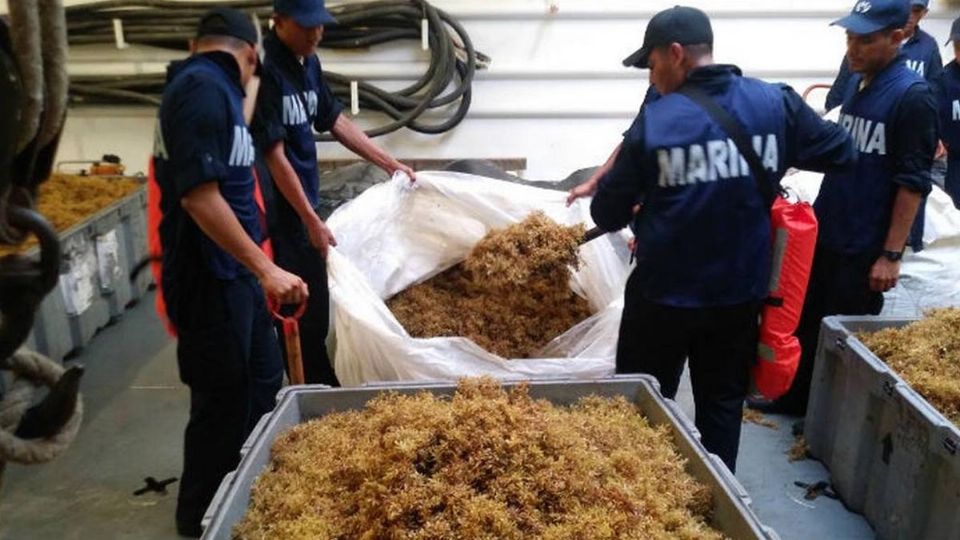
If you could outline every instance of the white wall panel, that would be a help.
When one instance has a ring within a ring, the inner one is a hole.
[[[404,130],[377,140],[400,158],[525,157],[528,161],[528,178],[561,178],[574,169],[603,161],[635,113],[647,84],[647,72],[622,67],[620,61],[640,44],[647,19],[658,10],[676,4],[675,0],[438,0],[433,3],[461,19],[477,49],[493,57],[489,69],[478,72],[473,89],[473,104],[469,118],[452,132],[438,136],[421,135]],[[830,83],[844,50],[844,32],[828,23],[845,13],[851,2],[832,0],[716,0],[689,2],[708,10],[714,21],[716,61],[740,64],[747,75],[787,82],[800,91],[815,82]],[[79,108],[70,111],[58,159],[98,158],[103,153],[117,153],[135,170],[143,169],[152,144],[153,111],[145,108]],[[424,71],[428,57],[413,42],[408,46],[382,46],[364,51],[321,51],[325,68],[394,89],[404,85]],[[90,46],[71,50],[70,72],[74,74],[162,73],[166,63],[179,55],[138,46],[122,51],[109,47]],[[934,7],[922,26],[942,43],[957,12],[944,9],[934,0]],[[350,154],[335,144],[320,145],[323,157],[342,158]],[[372,120],[364,112],[358,121],[367,126]],[[822,103],[824,92],[818,92],[811,103]],[[551,4],[558,5],[557,14],[547,13]],[[944,47],[942,54],[948,59],[953,52]],[[67,0],[68,5],[83,1]]]

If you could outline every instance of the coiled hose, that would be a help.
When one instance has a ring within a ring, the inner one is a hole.
[[[363,48],[398,40],[421,40],[421,20],[427,19],[430,60],[428,68],[413,84],[396,91],[388,91],[364,81],[358,81],[358,98],[360,107],[385,113],[391,121],[367,131],[368,136],[382,135],[404,127],[423,133],[434,134],[445,132],[460,123],[469,109],[471,98],[471,84],[476,69],[490,60],[477,52],[464,28],[449,15],[422,0],[379,0],[371,2],[334,6],[329,9],[340,24],[326,28],[320,47],[331,49]],[[72,45],[115,42],[113,19],[123,21],[124,41],[185,51],[201,15],[212,7],[227,5],[249,11],[264,24],[272,12],[272,0],[199,1],[186,4],[173,0],[105,0],[67,8],[68,41]],[[76,77],[71,80],[70,91],[72,104],[159,104],[165,79],[163,73],[130,76]],[[344,101],[349,101],[351,77],[325,70],[325,76],[334,94]],[[437,122],[426,122],[420,118],[427,110],[437,110],[446,116]],[[318,136],[318,140],[329,140],[329,136]]]

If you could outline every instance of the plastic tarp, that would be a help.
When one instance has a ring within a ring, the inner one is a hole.
[[[459,263],[487,232],[516,223],[538,208],[560,224],[592,226],[587,199],[565,207],[566,193],[453,172],[418,172],[416,184],[401,175],[371,188],[333,213],[328,222],[339,243],[327,258],[336,345],[334,363],[339,380],[346,385],[399,380],[447,380],[484,374],[504,379],[527,378],[592,378],[612,375],[625,282],[629,270],[627,262],[617,255],[610,234],[580,247],[581,265],[571,278],[571,289],[588,300],[594,314],[548,343],[535,359],[506,359],[489,352],[464,337],[411,338],[383,302],[404,289],[424,281]]]

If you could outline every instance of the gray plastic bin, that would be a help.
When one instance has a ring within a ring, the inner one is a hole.
[[[129,218],[123,221],[125,249],[129,256],[129,264],[125,269],[124,278],[131,288],[131,300],[138,300],[144,296],[153,282],[153,277],[148,268],[142,271],[134,282],[130,283],[129,274],[133,267],[148,255],[147,228],[147,213],[146,209],[147,203],[146,189],[144,188],[131,195],[126,201]]]
[[[531,383],[530,392],[533,397],[547,399],[557,404],[571,404],[581,397],[593,394],[604,396],[625,396],[632,399],[653,425],[670,424],[676,445],[687,460],[687,471],[694,477],[710,486],[714,494],[714,526],[733,539],[778,539],[776,533],[761,523],[751,508],[751,500],[746,492],[716,455],[708,454],[699,441],[699,433],[674,402],[661,397],[655,379],[647,376],[627,376],[593,381],[540,381]],[[402,383],[366,386],[359,388],[330,388],[320,385],[289,387],[281,391],[276,409],[261,419],[241,449],[242,459],[237,470],[225,477],[204,518],[204,539],[226,540],[232,538],[232,529],[246,513],[252,485],[255,479],[270,463],[270,447],[278,434],[290,427],[333,411],[361,409],[373,397],[385,389],[407,394],[427,390],[437,394],[452,395],[457,387],[449,383]]]
[[[75,348],[74,341],[59,284],[45,297],[36,313],[32,331],[24,345],[57,361],[61,360]]]
[[[103,211],[104,217],[109,216],[113,219],[101,219],[94,222],[94,232],[100,240],[97,253],[100,279],[100,291],[108,305],[110,318],[115,318],[121,315],[132,299],[132,289],[128,274],[129,268],[136,263],[130,250],[130,243],[127,238],[130,233],[127,224],[137,210],[136,197],[127,197]]]
[[[60,234],[63,257],[59,284],[44,299],[36,315],[31,335],[26,342],[37,350],[55,360],[62,360],[65,355],[88,344],[98,330],[120,316],[130,302],[141,297],[151,282],[152,276],[145,271],[134,284],[129,281],[129,271],[147,252],[146,240],[145,188],[141,188]],[[39,257],[36,246],[25,254],[30,257]]]
[[[805,434],[811,454],[823,462],[830,471],[834,488],[849,508],[864,514],[880,539],[960,539],[960,458],[957,454],[960,431],[860,342],[853,333],[906,325],[914,320],[848,317],[828,317],[823,321],[805,426]]]

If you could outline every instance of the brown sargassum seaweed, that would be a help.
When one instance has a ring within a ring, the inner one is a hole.
[[[587,397],[566,408],[530,397],[524,384],[508,392],[491,379],[463,379],[452,399],[425,393],[404,396],[387,392],[369,401],[363,410],[334,413],[299,425],[280,435],[273,444],[271,465],[255,482],[247,514],[233,532],[240,539],[398,539],[420,540],[461,539],[664,539],[723,538],[708,522],[712,507],[711,491],[687,474],[667,426],[653,427],[626,398]]]
[[[143,184],[128,178],[110,178],[91,176],[68,175],[55,173],[39,186],[37,197],[37,211],[43,215],[58,232],[63,232],[137,190]],[[0,246],[0,256],[27,250],[37,243],[36,237],[30,236],[19,246]]]
[[[960,426],[960,308],[942,308],[928,311],[922,319],[900,328],[890,328],[871,333],[858,333],[857,337],[878,357],[897,373],[913,388],[954,424]]]
[[[577,268],[579,263],[577,249],[585,231],[582,225],[568,227],[557,224],[538,210],[518,224],[490,232],[474,246],[465,261],[422,283],[406,289],[387,301],[387,305],[407,331],[414,337],[462,336],[469,338],[485,349],[506,358],[529,358],[554,338],[590,315],[589,303],[570,289],[571,267]]]

